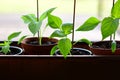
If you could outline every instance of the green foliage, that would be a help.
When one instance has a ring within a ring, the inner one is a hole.
[[[49,15],[48,18],[48,24],[52,29],[56,29],[55,30],[51,35],[50,37],[52,38],[53,37],[59,37],[57,38],[64,37],[68,37],[66,36],[72,33],[73,25],[72,23],[68,23],[62,24],[62,20],[58,17],[53,15]]]
[[[87,21],[83,22],[85,23],[79,27],[76,31],[89,31],[94,29],[97,25],[101,23],[101,30],[102,40],[106,39],[106,38],[111,36],[112,35],[113,35],[112,39],[113,41],[111,45],[111,48],[112,52],[115,52],[116,48],[116,42],[114,41],[115,39],[115,35],[117,30],[119,26],[120,12],[120,0],[117,0],[114,6],[112,7],[111,12],[111,16],[110,17],[106,17],[101,21],[94,17],[90,17]]]
[[[18,44],[20,44],[22,40],[28,36],[29,35],[24,35],[26,36],[22,36],[18,41]]]
[[[59,48],[62,55],[66,58],[69,53],[70,55],[70,51],[72,47],[71,40],[68,38],[62,38],[64,39],[60,39],[58,43],[58,48]]]
[[[55,30],[51,35],[50,38],[55,37],[65,37],[66,36],[64,32],[59,30]]]
[[[34,37],[35,35],[39,30],[41,25],[41,22],[31,22],[28,27],[29,27],[29,29],[33,35]]]
[[[72,33],[73,24],[69,23],[64,23],[66,24],[59,25],[62,27],[56,28],[59,30],[56,30],[52,33],[50,37],[52,38],[53,37],[65,37],[70,34]],[[55,28],[53,27],[52,27],[53,29]],[[51,22],[50,25],[51,27]],[[52,24],[54,24],[53,22]]]
[[[40,21],[43,21],[48,15],[49,14],[53,12],[56,8],[57,7],[53,8],[52,8],[43,13],[40,17]]]
[[[72,33],[73,25],[74,24],[68,23],[64,23],[66,24],[62,24],[62,31],[65,32],[63,33],[67,35],[71,33]]]
[[[24,23],[27,23],[28,24],[29,31],[33,34],[34,37],[36,34],[37,33],[42,30],[40,30],[41,29],[41,25],[42,25],[43,20],[45,20],[48,17],[48,14],[52,13],[56,8],[51,8],[49,9],[42,14],[38,20],[37,17],[35,16],[35,14],[28,14],[28,15],[24,15],[21,17],[23,19]],[[42,34],[40,34],[40,38],[42,38]],[[41,43],[41,41],[38,42]],[[46,27],[45,27],[46,28]],[[41,33],[41,32],[40,33]],[[40,40],[41,40],[41,39]]]
[[[36,14],[30,14],[26,15],[23,15],[21,18],[23,19],[24,23],[28,24],[29,23],[38,21],[37,20],[37,19],[35,15]]]
[[[77,31],[89,31],[94,29],[100,22],[97,18],[93,17],[91,17],[86,21],[85,22],[85,23],[78,28]]]
[[[102,39],[103,40],[115,33],[117,30],[119,25],[120,11],[120,0],[118,0],[115,4],[113,8],[112,7],[111,12],[112,16],[111,17],[107,17],[105,18],[101,21],[94,17],[90,17],[86,22],[85,20],[85,23],[76,30],[79,31],[89,31],[94,29],[98,24],[101,23],[101,27]]]
[[[113,54],[116,50],[117,46],[115,45],[117,45],[114,39],[111,45],[111,49]]]
[[[111,11],[111,14],[113,18],[120,18],[120,0],[117,0],[117,1],[113,7]]]
[[[83,38],[79,40],[74,43],[74,45],[78,42],[83,42],[89,45],[90,47],[92,44],[92,42],[87,39]]]
[[[119,24],[119,19],[114,19],[111,17],[106,17],[108,18],[104,18],[102,22],[101,28],[102,36],[102,40],[103,40],[108,37],[114,33],[115,33],[118,28]]]
[[[6,41],[4,41],[4,45],[3,45],[1,50],[0,51],[1,52],[5,54],[5,55],[10,52],[10,42]]]
[[[59,17],[49,14],[48,19],[48,23],[51,28],[57,29],[58,28],[59,29],[61,27],[62,23],[62,21]]]
[[[10,41],[14,38],[20,35],[22,33],[20,32],[15,32],[11,34],[8,36],[8,41]]]
[[[0,43],[0,45],[2,48],[0,51],[1,52],[5,54],[5,55],[10,52],[10,45],[12,41],[12,39],[18,37],[19,36],[21,32],[15,32],[9,35],[7,40],[5,41],[3,42],[5,43]]]
[[[58,41],[58,45],[54,46],[51,51],[51,55],[53,55],[57,49],[59,49],[61,54],[64,56],[65,59],[69,53],[70,55],[70,51],[72,46],[71,40],[68,38],[67,37],[68,35],[72,33],[73,25],[72,23],[66,23],[62,24],[62,20],[58,17],[53,15],[49,15],[48,18],[48,24],[52,29],[56,29],[55,30],[51,35],[50,37],[52,38],[53,37],[57,37],[61,39]]]
[[[58,49],[58,45],[54,46],[51,50],[50,55],[54,55],[55,51]]]

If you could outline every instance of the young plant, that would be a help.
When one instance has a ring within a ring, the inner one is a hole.
[[[111,11],[111,16],[110,17],[106,17],[101,21],[98,19],[94,17],[90,17],[86,22],[85,20],[85,23],[79,27],[76,31],[88,31],[92,30],[97,27],[97,25],[101,23],[101,28],[102,40],[106,39],[106,38],[111,36],[112,34],[113,36],[114,37],[110,39],[112,39],[111,48],[112,52],[114,53],[116,49],[116,41],[115,40],[116,32],[119,26],[120,12],[120,0],[118,0],[112,8]]]
[[[52,8],[44,12],[43,14],[39,17],[39,19],[38,19],[38,16],[36,17],[35,14],[28,14],[28,15],[23,15],[22,18],[23,19],[24,23],[28,24],[29,31],[33,34],[34,37],[36,34],[37,33],[40,32],[40,34],[37,34],[41,36],[38,36],[39,42],[40,45],[42,45],[41,39],[42,40],[42,32],[41,32],[42,30],[41,30],[41,25],[42,25],[42,23],[47,18],[48,14],[49,14],[54,11],[53,10],[55,10],[55,8]],[[46,27],[44,29],[46,28]],[[38,15],[38,14],[37,15]]]
[[[68,38],[68,35],[72,33],[73,25],[72,23],[64,23],[64,25],[62,21],[59,17],[49,14],[48,17],[48,24],[52,29],[56,29],[55,30],[51,35],[50,38],[55,37],[57,37],[61,39],[59,40],[57,45],[53,47],[50,54],[53,55],[57,49],[59,49],[61,54],[66,58],[69,53],[70,55],[70,53],[72,46],[71,40]]]
[[[5,54],[5,55],[9,53],[10,51],[11,53],[10,46],[11,42],[12,44],[12,39],[18,37],[19,36],[21,32],[15,32],[11,34],[10,34],[7,39],[8,40],[6,40],[2,43],[0,43],[1,48],[2,47],[0,51],[1,52]]]

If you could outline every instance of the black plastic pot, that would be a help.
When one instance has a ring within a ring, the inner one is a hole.
[[[74,48],[72,49],[71,50],[71,55],[92,55],[92,52],[86,49],[82,48]],[[61,55],[60,51],[58,49],[55,53],[55,55]]]
[[[14,46],[10,46],[11,53],[10,51],[7,55],[18,55],[22,54],[23,50],[19,47]],[[0,53],[0,55],[6,55],[4,53]],[[1,51],[1,46],[0,49]]]

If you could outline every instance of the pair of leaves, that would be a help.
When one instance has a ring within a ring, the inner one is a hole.
[[[65,58],[66,58],[68,54],[69,54],[72,47],[71,40],[68,38],[62,38],[64,39],[60,39],[58,43],[58,45],[54,46],[51,51],[51,54],[52,56],[59,47],[60,52],[64,57]]]
[[[36,18],[35,14],[33,14],[23,15],[22,18],[24,21],[24,23],[27,23],[30,31],[35,37],[35,35],[39,30],[42,24],[42,21],[47,18],[48,14],[49,14],[56,8],[52,8],[46,11],[40,16],[39,21],[37,21],[37,16]]]
[[[21,32],[15,32],[13,33],[8,36],[8,40],[6,41],[3,42],[5,43],[0,43],[0,45],[2,48],[0,51],[1,52],[5,53],[3,54],[8,54],[6,53],[10,52],[10,47],[11,41],[14,37],[15,38],[19,36]]]
[[[105,18],[104,18],[102,22],[100,23],[102,23],[101,26],[102,40],[103,40],[111,35],[116,32],[117,29],[119,24],[119,20],[120,19],[116,18],[115,19],[111,17],[107,17]],[[85,22],[85,23],[76,30],[79,31],[89,31],[95,29],[93,28],[97,28],[96,27],[100,22],[97,18],[93,17],[91,17],[86,21]]]
[[[73,24],[69,23],[62,24],[62,21],[59,17],[49,14],[48,19],[48,24],[51,28],[55,29],[59,29],[57,30],[56,30],[52,33],[50,37],[65,37],[72,32],[73,26]]]
[[[51,13],[57,8],[55,7],[53,8],[52,8],[43,13],[40,17],[40,21],[43,21],[45,19],[47,19],[45,18],[49,16],[47,15]]]
[[[72,33],[72,31],[73,25],[71,23],[67,23],[62,25],[62,30],[56,30],[52,33],[50,37],[52,38],[53,37],[65,37],[71,33]]]
[[[0,51],[1,52],[5,54],[6,55],[9,51],[10,53],[10,45],[8,41],[4,41],[4,44],[3,42],[4,45],[3,44],[2,49]]]
[[[53,37],[57,37],[62,38],[58,41],[58,45],[54,46],[51,51],[51,55],[53,55],[57,49],[59,49],[61,54],[64,56],[65,59],[70,52],[72,46],[71,41],[69,38],[64,38],[62,37],[67,37],[67,35],[71,33],[73,28],[73,24],[69,23],[62,24],[62,20],[58,17],[50,14],[48,16],[48,24],[51,28],[56,29],[58,30],[56,30],[52,33],[50,37],[52,38]]]
[[[116,19],[111,18],[113,17],[108,17],[103,19],[101,27],[102,39],[103,40],[108,37],[112,35],[114,33],[115,33],[119,25],[119,19],[118,18]]]
[[[16,38],[17,37],[22,33],[20,32],[15,32],[11,34],[8,36],[9,45],[13,38]],[[18,41],[18,44],[20,44],[22,40],[28,36],[29,35],[24,35],[26,36],[22,36]],[[2,42],[1,45],[3,44]]]

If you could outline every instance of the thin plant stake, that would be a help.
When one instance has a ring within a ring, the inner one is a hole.
[[[115,1],[116,0],[113,0],[113,6],[114,8]]]
[[[103,7],[105,6],[101,6],[104,2],[104,0],[98,0],[98,17],[100,18],[104,17],[102,15]]]
[[[39,23],[39,1],[37,0],[37,20]],[[40,34],[39,36],[40,32],[38,30],[38,42],[39,42]],[[39,43],[39,44],[40,44],[41,43]]]
[[[74,43],[73,44],[74,40],[74,35],[75,23],[75,18],[76,14],[75,16],[76,12],[76,0],[74,0],[74,4],[73,13],[73,26],[72,39],[72,48],[73,50],[73,45]]]

